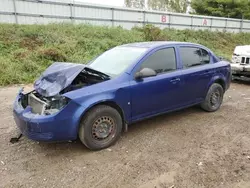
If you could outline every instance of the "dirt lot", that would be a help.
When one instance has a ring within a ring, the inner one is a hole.
[[[155,118],[129,126],[129,132],[124,133],[116,145],[108,149],[96,152],[89,151],[78,141],[67,143],[53,143],[49,144],[34,142],[23,137],[19,143],[13,144],[9,143],[10,138],[17,135],[16,127],[12,118],[12,103],[19,87],[0,88],[0,187],[79,187],[83,188],[102,187],[111,188],[115,187],[164,188],[201,188],[205,187],[242,188],[250,188],[250,85],[239,83],[233,83],[225,96],[223,105],[219,111],[214,113],[207,113],[195,107]]]

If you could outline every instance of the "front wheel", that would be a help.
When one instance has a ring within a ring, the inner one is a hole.
[[[103,105],[99,105],[88,111],[81,122],[79,130],[79,137],[83,144],[92,150],[98,150],[106,148],[110,146],[116,142],[120,135],[122,130],[122,125],[123,125],[121,116],[117,110],[109,106]]]
[[[211,85],[208,91],[204,102],[202,103],[201,104],[201,108],[205,110],[205,111],[212,112],[217,111],[220,107],[222,103],[223,99],[224,91],[221,85],[217,83],[215,83]]]

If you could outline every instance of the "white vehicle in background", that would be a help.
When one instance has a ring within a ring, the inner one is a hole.
[[[232,56],[231,68],[232,72],[232,78],[234,79],[238,79],[243,80],[250,81],[250,45],[246,45],[242,46],[236,46],[234,52]]]

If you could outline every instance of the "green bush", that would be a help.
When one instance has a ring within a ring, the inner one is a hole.
[[[250,33],[240,33],[236,34],[223,32],[197,31],[189,30],[182,30],[166,29],[162,30],[152,25],[147,25],[140,28],[136,27],[131,30],[126,30],[119,27],[106,27],[87,25],[58,24],[40,25],[22,25],[0,24],[0,86],[7,85],[25,83],[30,83],[34,81],[36,77],[52,63],[56,61],[63,61],[81,63],[85,63],[105,51],[115,46],[127,43],[146,41],[159,41],[163,40],[174,41],[188,41],[202,44],[212,49],[217,54],[230,59],[233,50],[236,45],[250,44]]]

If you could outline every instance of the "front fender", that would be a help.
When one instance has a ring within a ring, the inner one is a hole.
[[[102,103],[109,102],[115,103],[122,111],[125,122],[129,122],[130,116],[130,104],[129,106],[127,102],[129,99],[129,94],[126,89],[119,89],[117,90],[104,92],[92,94],[78,98],[71,99],[73,100],[73,101],[81,106],[78,110],[78,111],[75,115],[77,116],[78,120],[78,127],[82,118],[86,113],[86,112],[94,106]]]
[[[115,94],[113,93],[102,93],[98,94],[87,96],[84,97],[79,99],[75,99],[74,101],[85,108],[86,109],[88,109],[98,104],[99,103],[105,102],[107,101],[111,101],[115,102]]]

